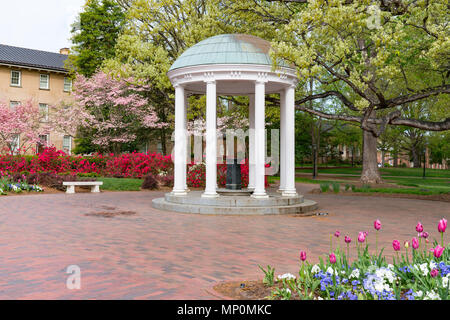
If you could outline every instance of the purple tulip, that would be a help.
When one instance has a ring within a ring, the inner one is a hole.
[[[419,247],[419,243],[418,239],[414,237],[412,240],[412,245],[413,249],[418,249]]]
[[[422,238],[427,239],[429,235],[427,232],[422,232],[421,236],[422,234]]]
[[[336,257],[334,253],[331,253],[329,257],[330,263],[332,264],[336,263]]]
[[[421,222],[418,222],[417,226],[416,224],[416,231],[419,233],[423,232],[423,224],[422,226]]]
[[[392,244],[393,245],[393,249],[396,251],[400,251],[400,242],[398,240],[394,240]]]
[[[436,267],[434,270],[433,268],[430,272],[431,277],[435,278],[436,277],[439,275],[439,271]]]
[[[434,257],[439,258],[440,258],[444,250],[444,248],[439,245],[437,245],[433,250]]]
[[[381,229],[381,224],[380,219],[379,221],[378,219],[374,221],[374,227],[377,231]]]
[[[345,235],[344,241],[345,239],[345,243],[348,243],[346,244],[351,243],[352,239],[350,237],[346,236]]]
[[[444,218],[440,220],[438,224],[438,231],[441,233],[445,232],[447,227],[447,220]]]
[[[364,232],[359,232],[358,239],[359,242],[362,243],[364,242],[366,237],[366,233]]]
[[[305,261],[306,259],[306,252],[305,251],[301,251],[300,254],[300,259],[301,261]]]

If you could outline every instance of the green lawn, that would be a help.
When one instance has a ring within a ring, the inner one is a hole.
[[[408,194],[415,194],[426,195],[450,193],[450,170],[435,170],[427,169],[427,175],[426,179],[422,179],[422,169],[408,168],[382,168],[383,181],[408,188],[377,188],[375,185],[370,188],[356,188],[355,192],[397,193]],[[338,182],[341,186],[350,185],[355,182],[342,180],[339,176],[314,179],[308,176],[296,177],[296,182],[305,183],[317,184]],[[361,168],[346,168],[344,169],[325,169],[319,170],[319,173],[340,174],[352,174],[359,175],[361,172]],[[279,177],[268,177],[269,184],[279,180]],[[308,172],[308,170],[297,170],[297,172]]]
[[[139,191],[143,181],[142,179],[117,178],[109,178],[101,177],[96,179],[103,182],[103,186],[101,186],[102,191],[103,190],[116,191]]]
[[[423,168],[381,168],[381,174],[385,176],[413,177],[422,177],[423,173]],[[360,167],[351,167],[347,168],[341,168],[337,169],[331,168],[323,169],[319,169],[319,173],[335,174],[339,174],[360,175],[362,168]],[[450,178],[450,170],[426,169],[426,177],[446,178]],[[299,169],[295,171],[298,173],[312,173],[312,169]]]

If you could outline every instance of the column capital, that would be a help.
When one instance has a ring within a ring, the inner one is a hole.
[[[184,85],[180,84],[178,80],[176,80],[173,82],[173,86],[175,89],[180,88],[184,89]]]
[[[215,77],[213,72],[205,72],[204,75],[204,80],[202,80],[206,83],[214,83],[216,82]]]
[[[260,84],[264,84],[268,82],[268,73],[266,72],[258,72],[257,75],[257,80],[256,78],[255,82]]]

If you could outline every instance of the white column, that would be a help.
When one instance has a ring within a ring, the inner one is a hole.
[[[282,193],[282,196],[297,196],[295,185],[295,86],[291,85],[285,91],[285,102],[286,108],[285,113],[286,117],[285,126],[286,126],[285,135],[286,150],[285,157],[285,170],[286,180],[285,188]]]
[[[217,185],[217,138],[216,115],[216,106],[217,102],[216,89],[216,82],[213,80],[208,80],[206,86],[206,157],[206,187],[202,197],[219,197],[216,191]]]
[[[257,198],[268,198],[265,189],[265,83],[262,81],[257,81],[255,84],[255,188],[252,197]]]
[[[286,165],[285,161],[286,157],[286,92],[284,89],[280,94],[280,151],[280,186],[278,191],[282,193],[285,189],[286,183]]]
[[[249,179],[248,190],[254,190],[255,186],[255,130],[255,97],[253,94],[249,96]]]
[[[186,159],[186,164],[190,163],[191,149],[190,151],[191,144],[190,137],[187,132],[187,112],[189,104],[188,98],[188,94],[185,90],[184,97],[184,120],[183,127],[186,131],[186,138],[185,136],[186,144],[186,153],[185,151]],[[185,188],[186,192],[190,191],[187,185],[187,164],[186,168],[183,172],[183,179],[185,184]]]
[[[174,187],[171,194],[183,196],[187,194],[186,191],[186,144],[187,140],[186,138],[185,115],[186,111],[185,106],[185,92],[184,88],[180,85],[175,85],[175,134],[174,159]]]

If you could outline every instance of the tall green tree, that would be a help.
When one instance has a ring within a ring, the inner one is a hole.
[[[115,46],[119,35],[123,28],[125,21],[125,8],[117,3],[115,0],[87,0],[82,12],[80,13],[72,27],[72,40],[73,46],[69,61],[74,68],[74,71],[89,77],[95,73],[102,64],[104,60],[114,57],[115,53]]]
[[[381,178],[377,163],[377,139],[385,130],[388,125],[403,125],[423,130],[440,131],[450,129],[450,120],[448,113],[450,87],[449,76],[450,61],[448,53],[450,47],[447,0],[409,0],[387,1],[355,0],[299,0],[233,1],[224,1],[230,12],[236,13],[231,17],[242,24],[257,20],[270,26],[277,25],[278,34],[272,42],[274,57],[283,58],[296,66],[302,82],[299,87],[303,97],[297,101],[297,109],[328,119],[350,121],[359,124],[363,131],[363,168],[361,178],[362,183],[379,183]],[[403,107],[417,101],[427,101],[434,97],[441,102],[436,105],[447,110],[438,120],[411,118],[404,114]],[[312,100],[334,100],[340,102],[333,111],[325,112],[309,107],[307,103]],[[319,84],[311,95],[307,83],[312,77]]]

